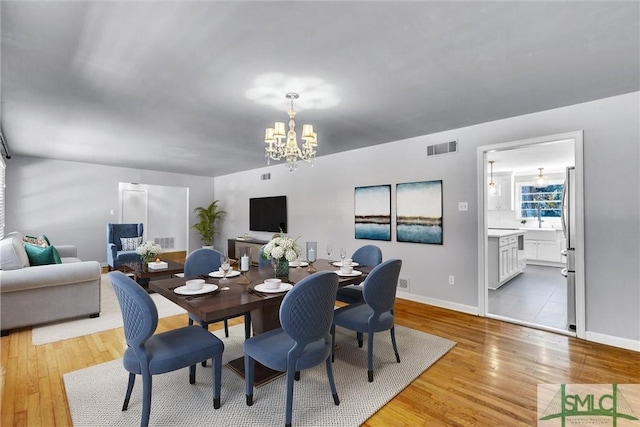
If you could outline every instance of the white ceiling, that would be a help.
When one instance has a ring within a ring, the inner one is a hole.
[[[534,175],[539,173],[538,168],[543,168],[543,174],[552,173],[564,172],[568,166],[575,166],[575,149],[573,139],[535,144],[507,150],[495,151],[487,153],[487,161],[494,161],[493,168],[494,173],[508,172],[518,175]]]
[[[2,30],[2,126],[11,154],[42,157],[209,176],[215,176],[265,166],[263,131],[275,121],[287,121],[285,92],[299,91],[298,125],[311,122],[318,133],[318,156],[379,144],[640,90],[640,2],[483,2],[282,2],[260,1],[139,2],[1,1],[0,6]]]

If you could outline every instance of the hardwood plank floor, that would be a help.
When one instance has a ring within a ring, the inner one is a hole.
[[[456,346],[366,422],[364,426],[530,426],[536,424],[537,384],[545,383],[640,383],[640,355],[636,352],[584,341],[552,333],[403,300],[396,300],[397,323],[456,341]],[[64,373],[120,358],[126,346],[121,328],[40,346],[32,346],[30,327],[1,338],[2,393],[1,426],[71,426],[71,421],[62,378]],[[158,332],[186,325],[186,314],[160,319]],[[236,325],[241,320],[233,319],[229,322]]]

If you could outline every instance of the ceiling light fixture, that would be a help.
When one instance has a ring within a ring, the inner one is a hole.
[[[285,135],[285,123],[281,122],[276,122],[274,128],[267,128],[265,131],[265,143],[268,144],[265,148],[265,155],[267,158],[267,164],[270,164],[270,160],[274,160],[279,161],[284,157],[286,161],[286,165],[291,172],[297,168],[297,162],[298,158],[307,162],[313,163],[316,153],[317,139],[317,135],[313,130],[313,126],[308,124],[303,125],[302,130],[301,140],[305,141],[301,150],[298,145],[295,129],[295,121],[294,100],[299,98],[299,94],[291,92],[286,94],[286,98],[290,100],[289,119],[289,130]],[[286,136],[286,142],[282,141]]]
[[[497,188],[493,180],[493,165],[494,161],[493,160],[488,162],[490,165],[490,173],[489,192],[491,194],[496,194],[497,192]]]
[[[535,183],[537,187],[541,187],[545,186],[547,181],[546,177],[542,174],[542,172],[544,168],[537,168],[539,169],[539,173],[535,179]]]

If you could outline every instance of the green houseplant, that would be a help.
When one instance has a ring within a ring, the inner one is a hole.
[[[213,242],[214,237],[217,232],[215,228],[216,221],[222,217],[226,212],[218,208],[218,200],[214,200],[208,207],[196,207],[194,211],[198,217],[198,222],[191,227],[198,231],[204,246],[211,246]]]

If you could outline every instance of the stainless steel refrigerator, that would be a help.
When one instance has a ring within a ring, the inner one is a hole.
[[[576,226],[575,203],[575,167],[566,167],[566,177],[563,190],[562,199],[561,221],[566,242],[566,249],[561,252],[566,256],[566,268],[562,269],[562,275],[566,277],[567,281],[567,328],[571,330],[576,330],[575,267],[575,238]]]

